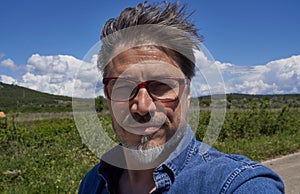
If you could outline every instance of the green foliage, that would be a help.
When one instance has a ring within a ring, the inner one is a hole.
[[[285,94],[263,95],[257,95],[237,94],[227,94],[227,108],[232,109],[242,109],[261,108],[266,107],[270,109],[276,109],[281,108],[285,106],[287,106],[290,108],[299,108],[300,106],[300,94]],[[209,97],[203,97],[199,98],[201,102],[201,100],[206,100],[206,102]]]
[[[242,110],[234,110],[226,113],[225,120],[217,141],[214,146],[220,150],[229,153],[243,154],[255,160],[260,160],[295,151],[300,149],[300,109],[291,109],[287,107],[283,107],[282,109],[274,110],[267,109],[267,105],[262,108],[257,108]],[[202,140],[206,134],[207,126],[209,122],[210,115],[210,111],[201,111],[199,125],[196,136],[199,140]]]
[[[3,129],[7,128],[7,118],[6,117],[4,118],[0,118],[0,130]]]
[[[33,121],[21,123],[16,123],[12,118],[7,128],[0,129],[0,140],[1,138],[0,157],[1,162],[0,169],[0,193],[76,193],[80,181],[89,169],[99,161],[86,147],[82,145],[81,140],[74,123],[72,119],[61,119]]]
[[[218,140],[224,140],[225,138],[233,140],[239,138],[251,139],[260,135],[264,135],[269,136],[284,132],[288,132],[292,134],[296,133],[299,129],[300,125],[299,124],[299,111],[296,109],[291,110],[285,107],[280,110],[268,110],[264,108],[241,111],[231,111],[226,114],[226,118],[220,135]]]
[[[69,106],[70,98],[66,98],[58,103],[57,96],[47,97],[43,100],[39,93],[34,94],[24,89],[30,97],[25,99],[18,99],[19,104],[15,104],[17,93],[2,93],[3,88],[11,86],[0,83],[3,87],[0,90],[0,111],[7,110],[11,112],[7,118],[0,119],[0,193],[75,193],[83,176],[97,163],[98,159],[82,142],[73,120],[69,114],[51,113],[21,113],[28,111],[41,111],[40,107],[51,107],[45,110],[56,110],[52,107],[58,107],[56,113]],[[291,153],[300,149],[300,109],[296,108],[300,102],[299,95],[285,95],[263,96],[241,95],[232,94],[228,96],[227,111],[222,129],[214,146],[221,151],[246,155],[255,160],[262,160],[283,154]],[[199,121],[196,115],[189,118],[194,122],[198,122],[197,139],[202,140],[206,133],[207,127],[210,122],[210,97],[201,97],[199,103],[201,108]],[[99,97],[93,101],[99,114],[99,120],[109,137],[118,142],[112,128],[110,116],[107,112],[106,99]],[[4,109],[5,102],[1,100],[8,95],[13,96],[11,104]],[[41,98],[37,103],[32,102],[36,98]],[[18,105],[16,109],[11,108]],[[30,108],[21,109],[26,106]]]
[[[113,140],[113,141],[118,143],[119,141],[116,136],[112,127],[112,123],[111,119],[110,114],[106,113],[108,114],[100,114],[99,117],[100,122],[109,138]]]
[[[100,96],[98,96],[95,100],[95,108],[97,112],[101,112],[107,110],[108,110],[108,105],[107,107],[106,99],[104,97]]]
[[[0,111],[9,112],[54,112],[71,111],[72,109],[71,104],[72,106],[72,98],[64,96],[53,95],[36,91],[26,88],[14,85],[5,84],[0,82]]]
[[[17,112],[21,113],[28,112],[72,112],[72,97],[54,95],[40,92],[26,88],[14,85],[5,84],[0,82],[0,111],[3,111],[7,113],[13,113]],[[95,101],[95,108],[97,112],[102,112],[107,110],[106,100],[100,96],[95,99],[89,99]]]

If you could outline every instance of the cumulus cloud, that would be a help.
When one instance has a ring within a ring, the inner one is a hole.
[[[194,53],[196,61],[195,75],[192,80],[191,85],[191,96],[195,97],[197,96],[215,94],[223,94],[226,92],[225,89],[225,85],[220,69],[219,65],[221,64],[214,61],[210,54],[206,52],[207,51],[201,49],[201,51],[194,50]]]
[[[223,63],[219,61],[210,61],[198,52],[197,58],[198,62],[196,76],[192,83],[192,96],[207,95],[213,93],[217,93],[220,88],[225,87],[225,93],[272,94],[295,93],[300,93],[300,55],[278,60],[272,61],[265,65],[255,66],[239,66],[229,63]],[[100,74],[96,67],[96,55],[92,56],[89,61],[84,61],[68,55],[42,56],[38,54],[34,54],[28,60],[25,66],[26,72],[17,78],[6,75],[0,75],[0,81],[6,83],[19,85],[40,91],[58,95],[62,95],[80,97],[93,97],[104,94],[98,83],[102,80]],[[1,60],[0,66],[11,68],[17,68],[12,59]],[[223,76],[220,78],[219,73]]]
[[[36,90],[48,93],[59,95],[71,96],[75,93],[75,97],[93,97],[99,95],[100,91],[95,91],[95,83],[98,81],[99,73],[96,67],[95,61],[85,62],[76,58],[72,56],[65,55],[49,56],[42,56],[38,54],[33,54],[28,60],[25,67],[27,72],[18,79],[17,80],[11,77],[3,75],[0,77],[2,82],[11,83],[30,88]],[[80,82],[81,87],[75,92],[74,91],[74,83],[77,83]],[[9,64],[8,60],[5,64]]]
[[[6,59],[0,62],[0,67],[4,67],[8,68],[12,70],[16,70],[18,68],[17,65],[15,65],[14,61],[12,59],[8,58],[9,59]]]
[[[15,84],[16,82],[16,81],[13,77],[4,75],[0,75],[0,81],[1,81],[8,84]]]
[[[234,93],[261,94],[272,94],[295,93],[300,93],[300,55],[283,59],[272,61],[262,66],[238,66],[231,64],[223,64],[221,70],[223,73],[227,92]]]

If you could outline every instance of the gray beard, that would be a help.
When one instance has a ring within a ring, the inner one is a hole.
[[[167,159],[171,152],[173,152],[182,138],[184,134],[184,131],[180,130],[177,135],[173,137],[172,141],[167,144],[166,143],[162,145],[153,146],[149,145],[148,141],[151,139],[151,136],[143,136],[142,135],[140,144],[136,146],[127,147],[125,154],[128,159],[137,163],[140,165],[156,166],[162,162]]]
[[[151,140],[153,136],[149,135],[145,135],[141,136],[141,139],[139,144],[135,146],[130,146],[123,143],[123,146],[128,149],[124,149],[127,162],[129,163],[133,162],[135,165],[130,167],[133,168],[136,164],[139,168],[144,165],[144,166],[151,167],[157,166],[165,160],[167,159],[171,152],[173,152],[184,135],[185,133],[186,125],[184,125],[180,127],[179,128],[172,138],[168,141],[172,141],[161,145],[157,145],[153,146],[149,145],[149,140]],[[165,124],[168,125],[168,122]]]
[[[150,136],[143,136],[142,135],[140,144],[134,147],[126,147],[130,149],[126,149],[126,156],[131,160],[133,160],[137,162],[142,165],[145,164],[151,164],[155,162],[157,158],[161,155],[163,151],[165,146],[164,145],[152,146],[149,145],[148,142],[151,138]]]

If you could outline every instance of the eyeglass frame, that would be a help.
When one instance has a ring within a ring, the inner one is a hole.
[[[183,92],[185,85],[188,85],[189,83],[189,79],[187,78],[177,78],[171,77],[161,78],[164,79],[168,79],[177,80],[179,84],[179,90],[177,98],[173,99],[159,99],[153,96],[148,87],[149,83],[155,81],[159,80],[160,79],[155,79],[143,81],[139,81],[132,79],[120,77],[107,77],[103,78],[102,82],[104,85],[104,91],[107,98],[112,101],[119,102],[125,102],[133,100],[137,95],[139,91],[141,88],[145,88],[152,99],[153,101],[168,102],[173,102],[177,100],[178,100],[179,96],[181,96]],[[117,80],[119,79],[123,79],[131,81],[137,84],[136,89],[137,87],[135,94],[130,97],[126,99],[122,100],[116,100],[112,99],[108,91],[108,85],[109,81],[113,80]]]

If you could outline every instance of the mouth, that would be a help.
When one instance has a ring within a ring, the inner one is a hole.
[[[126,126],[125,129],[127,131],[134,134],[141,135],[150,135],[156,133],[159,129],[160,131],[161,126],[156,126],[150,125],[152,126],[148,125],[150,126],[145,125],[141,125],[139,126]]]

